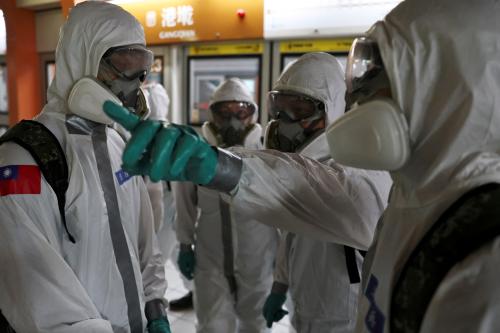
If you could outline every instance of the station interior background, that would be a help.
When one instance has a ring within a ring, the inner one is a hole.
[[[208,118],[208,104],[211,94],[220,83],[229,77],[240,77],[253,93],[261,109],[259,119],[263,126],[268,120],[265,102],[267,93],[284,68],[305,52],[321,51],[333,54],[345,65],[347,55],[353,39],[359,36],[400,2],[396,0],[173,0],[117,0],[113,2],[130,11],[144,25],[148,46],[155,52],[155,61],[152,70],[153,78],[165,86],[170,97],[169,118],[174,122],[199,126]],[[40,111],[46,101],[46,92],[55,72],[55,52],[60,28],[69,10],[78,0],[0,0],[0,133],[20,120],[33,117]],[[173,331],[194,332],[194,312],[185,314],[171,313]],[[170,298],[181,296],[184,291],[178,275],[171,263],[167,266],[170,288],[166,295]],[[286,322],[275,327],[274,332],[289,332],[289,326]]]

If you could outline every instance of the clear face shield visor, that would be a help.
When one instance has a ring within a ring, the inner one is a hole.
[[[369,38],[364,37],[355,39],[351,47],[348,57],[346,72],[346,110],[350,110],[355,104],[359,105],[377,96],[387,97],[391,98],[390,88],[390,84],[380,53],[377,43]]]

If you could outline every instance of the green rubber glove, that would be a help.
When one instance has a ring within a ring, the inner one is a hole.
[[[160,317],[162,318],[155,319],[149,322],[147,326],[148,332],[149,333],[171,333],[170,326],[167,318],[165,317]]]
[[[194,276],[194,271],[196,262],[194,250],[181,250],[179,253],[177,262],[180,270],[183,275],[189,280],[192,280]]]
[[[288,314],[288,311],[281,309],[286,300],[286,294],[277,293],[271,292],[268,296],[265,302],[263,310],[263,316],[265,317],[268,329],[272,327],[273,322],[277,322],[281,320],[284,316]]]
[[[138,116],[130,112],[126,109],[110,101],[106,101],[103,106],[104,112],[112,119],[131,132],[132,136],[127,144],[123,154],[123,169],[131,174],[147,175],[154,181],[164,180],[171,181],[189,181],[203,185],[210,183],[216,173],[217,161],[217,152],[199,135],[189,126],[170,124],[158,121],[148,120],[141,121]]]

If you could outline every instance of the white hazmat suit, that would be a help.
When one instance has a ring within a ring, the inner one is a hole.
[[[155,229],[158,235],[159,245],[165,261],[170,257],[175,247],[176,243],[174,228],[173,224],[175,217],[175,209],[173,200],[173,196],[169,182],[152,182],[146,176],[146,184],[153,208],[155,224]],[[141,86],[150,110],[150,114],[148,119],[163,121],[167,121],[170,101],[165,89],[161,84],[154,82],[149,82]]]
[[[305,235],[286,233],[281,242],[277,258],[277,268],[275,272],[275,281],[288,285],[294,304],[293,327],[300,333],[352,332],[356,321],[358,292],[360,283],[351,282],[347,262],[349,260],[351,272],[358,280],[362,261],[361,253],[351,248],[346,250],[344,244],[316,240]],[[306,95],[322,102],[325,106],[327,126],[344,113],[345,106],[344,97],[345,92],[344,73],[338,61],[332,56],[325,53],[310,53],[301,57],[284,72],[273,87],[273,91],[283,91]],[[328,156],[328,145],[325,138],[326,134],[322,133],[297,152],[301,155],[316,160],[347,178],[363,180],[372,185],[379,195],[376,203],[378,210],[373,211],[372,224],[376,223],[386,205],[391,182],[387,172],[369,171],[340,166]],[[344,219],[350,219],[356,225],[358,217],[354,210],[350,215],[345,214]],[[330,217],[326,216],[322,218],[330,222]],[[347,198],[348,194],[338,190]]]
[[[195,306],[198,322],[197,331],[205,333],[212,332],[266,332],[265,322],[261,312],[267,293],[271,286],[274,261],[279,238],[277,230],[260,223],[253,218],[240,216],[239,211],[224,202],[219,192],[196,186],[190,183],[175,183],[174,192],[177,211],[177,234],[180,244],[195,244],[196,264],[194,274],[195,296]],[[239,80],[231,79],[222,84],[215,93],[211,103],[226,101],[245,101],[255,104],[251,96]],[[260,127],[257,123],[255,128],[246,137],[245,146],[254,149],[260,147]],[[236,291],[232,294],[226,274],[233,276],[236,283]],[[216,140],[212,134],[206,140]]]
[[[145,181],[152,204],[159,247],[163,256],[164,264],[170,259],[175,262],[177,257],[179,245],[176,236],[175,229],[176,211],[172,187],[172,183],[167,181],[153,182],[145,175]],[[145,83],[141,88],[144,93],[150,109],[150,114],[148,119],[168,122],[168,116],[170,101],[166,89],[159,83],[153,81]],[[181,275],[182,281],[187,290],[193,290],[191,282],[187,280]]]
[[[57,72],[48,92],[48,103],[36,120],[48,127],[57,138],[65,153],[69,169],[69,187],[66,193],[65,213],[69,232],[76,238],[75,244],[69,241],[62,223],[55,194],[42,176],[39,194],[0,195],[0,287],[0,309],[16,332],[146,332],[145,303],[151,300],[162,299],[166,288],[162,258],[155,238],[151,205],[142,177],[130,177],[121,170],[121,156],[125,143],[114,129],[70,114],[66,102],[70,90],[75,82],[85,76],[96,76],[102,55],[111,47],[132,44],[145,44],[144,33],[138,21],[117,6],[95,2],[87,2],[73,8],[68,20],[63,27],[56,53]],[[36,166],[35,162],[29,153],[15,144],[7,143],[0,146],[0,168],[5,171],[5,166],[20,165]]]
[[[392,98],[402,110],[408,123],[411,146],[411,157],[400,170],[391,173],[395,183],[390,202],[366,261],[366,288],[361,303],[357,332],[389,332],[389,311],[393,287],[405,261],[423,236],[446,209],[462,195],[483,184],[500,182],[500,116],[498,112],[500,81],[499,77],[500,56],[497,46],[500,40],[500,6],[493,0],[467,1],[420,1],[406,0],[369,31],[368,35],[377,42],[391,84]],[[498,286],[498,269],[500,261],[500,241],[498,237],[452,267],[434,294],[421,326],[421,332],[498,332],[500,328],[500,290]]]

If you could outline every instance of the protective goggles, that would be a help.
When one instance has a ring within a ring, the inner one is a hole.
[[[127,80],[134,80],[138,78],[142,82],[144,82],[153,62],[154,57],[152,52],[141,45],[131,45],[129,46],[122,46],[109,49],[103,56],[102,59],[106,65],[107,65],[120,77]]]
[[[346,96],[346,108],[348,109],[355,103],[360,104],[370,99],[374,95],[382,90],[386,89],[390,94],[390,85],[380,53],[377,43],[369,38],[364,37],[355,39],[352,45],[348,56],[346,72],[346,83],[347,87]]]
[[[287,119],[293,122],[297,121],[306,120],[323,116],[325,112],[325,107],[323,103],[319,101],[304,95],[293,93],[280,92],[276,91],[271,91],[268,95],[268,108],[270,116],[274,119],[282,118],[285,114]]]
[[[347,90],[350,92],[356,89],[357,86],[360,81],[367,76],[376,72],[384,69],[384,67],[380,54],[377,43],[369,38],[361,37],[363,38],[356,38],[352,45],[348,56],[346,72],[346,80]]]
[[[220,102],[212,104],[210,108],[214,115],[215,116],[225,119],[236,118],[240,120],[246,119],[251,116],[256,112],[255,107],[252,103],[244,102],[230,101],[232,102]]]

